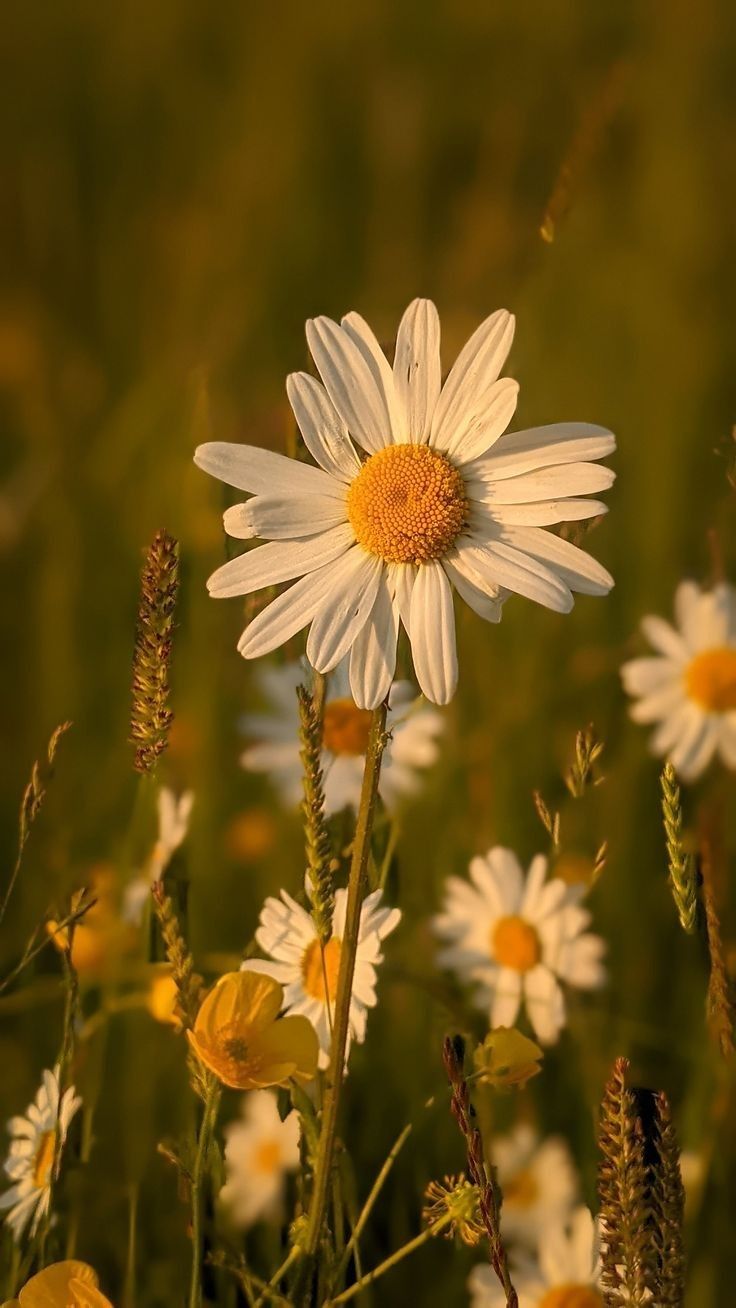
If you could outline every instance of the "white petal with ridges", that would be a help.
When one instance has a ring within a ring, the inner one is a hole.
[[[437,704],[446,704],[452,698],[457,684],[457,665],[455,625],[451,586],[442,566],[435,560],[419,566],[412,594],[409,632],[415,671],[421,688],[428,699]]]
[[[348,332],[325,316],[306,322],[306,332],[308,345],[332,403],[345,423],[352,437],[371,453],[391,444],[391,413],[388,402],[364,356]]]
[[[406,427],[406,439],[416,444],[428,440],[433,413],[441,390],[440,323],[435,305],[427,299],[415,299],[405,311],[398,329],[393,370],[396,393],[403,405]]]
[[[344,422],[339,416],[323,386],[311,375],[300,371],[287,377],[286,387],[289,400],[306,446],[314,459],[323,469],[339,481],[350,482],[360,470],[360,462]]]
[[[449,450],[454,436],[464,435],[471,421],[480,414],[489,391],[498,378],[511,346],[514,332],[515,320],[506,310],[499,310],[481,323],[461,351],[444,384],[432,418],[430,444]]]
[[[221,442],[210,442],[197,446],[193,460],[204,471],[230,485],[253,494],[278,492],[283,495],[311,493],[344,497],[344,487],[324,470],[271,451],[253,446]]]
[[[307,574],[339,558],[355,542],[350,524],[342,524],[311,538],[266,543],[223,565],[210,576],[206,585],[211,596],[221,598],[250,593],[261,588],[282,583]]]
[[[375,601],[383,567],[383,562],[357,546],[331,566],[333,574],[328,602],[320,607],[311,626],[307,643],[307,657],[317,671],[324,673],[329,672],[347,652],[368,618]]]

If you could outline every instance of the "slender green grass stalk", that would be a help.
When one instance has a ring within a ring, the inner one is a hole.
[[[396,1159],[413,1129],[411,1122],[401,1131],[382,1166],[357,1218],[351,1234],[337,1266],[332,1284],[339,1284],[347,1268],[351,1256],[357,1250],[360,1238]]]
[[[349,1301],[408,1256],[415,1252],[448,1227],[451,1221],[450,1215],[448,1214],[424,1230],[420,1234],[397,1250],[388,1257],[380,1264],[362,1277],[347,1289],[326,1303],[323,1308],[329,1308]]]
[[[56,727],[49,740],[47,751],[46,767],[43,772],[38,760],[34,761],[30,778],[24,790],[19,811],[18,828],[18,842],[16,858],[5,892],[0,903],[0,923],[2,923],[21,869],[25,848],[33,825],[43,805],[46,795],[48,782],[52,776],[55,759],[60,740],[72,725],[70,721],[65,721]]]
[[[701,870],[703,903],[710,964],[710,970],[707,995],[707,1013],[710,1030],[724,1058],[730,1058],[736,1050],[734,1039],[734,1007],[731,983],[725,961],[719,917],[715,901],[714,884],[714,848],[710,836],[704,836],[701,841],[700,872]]]
[[[600,1154],[598,1185],[603,1236],[603,1260],[602,1283],[606,1308],[618,1308],[623,1300],[637,1308],[656,1301],[656,1255],[652,1236],[653,1222],[641,1124],[636,1114],[634,1095],[625,1085],[629,1065],[626,1059],[618,1057],[604,1092],[598,1135]]]
[[[313,695],[302,685],[297,690],[300,725],[301,756],[303,767],[304,800],[302,806],[305,834],[307,877],[310,889],[311,912],[320,942],[323,947],[331,936],[334,905],[333,854],[331,842],[325,819],[324,790],[321,761],[322,751],[322,725],[321,696]]]
[[[680,1169],[679,1148],[668,1101],[663,1092],[656,1097],[655,1109],[657,1160],[652,1172],[652,1205],[655,1221],[655,1241],[658,1259],[658,1303],[664,1308],[681,1308],[684,1302],[686,1266],[683,1241],[684,1207],[685,1198]]]
[[[150,772],[167,745],[173,713],[169,706],[169,673],[174,625],[174,613],[178,591],[179,543],[164,531],[158,531],[149,547],[141,577],[141,587],[133,662],[132,699],[130,738],[136,749],[134,767],[141,773]]]
[[[682,835],[683,819],[680,789],[675,771],[671,764],[667,762],[661,775],[662,807],[668,858],[669,879],[680,922],[685,932],[694,933],[697,917],[697,878],[694,858],[685,852]]]
[[[451,1090],[451,1110],[465,1139],[467,1148],[468,1175],[478,1190],[479,1211],[488,1241],[490,1263],[505,1293],[507,1308],[518,1308],[518,1298],[511,1279],[506,1251],[501,1238],[500,1225],[500,1201],[492,1171],[485,1159],[481,1134],[476,1123],[475,1114],[463,1068],[464,1060],[464,1043],[461,1037],[446,1038],[443,1047],[443,1059]]]
[[[192,1241],[192,1260],[189,1299],[189,1308],[201,1308],[202,1300],[203,1232],[203,1208],[208,1156],[221,1096],[219,1083],[211,1073],[203,1071],[204,1087],[203,1108],[191,1181]]]
[[[322,1116],[322,1122],[306,1231],[302,1247],[309,1260],[313,1260],[318,1250],[326,1213],[337,1128],[337,1121],[344,1070],[349,1021],[349,1014],[362,904],[365,893],[366,877],[382,757],[385,745],[386,704],[373,711],[370,728],[349,878],[345,930],[341,948],[335,1007],[333,1033]]]
[[[123,1295],[123,1308],[135,1308],[137,1295],[136,1278],[136,1247],[139,1186],[135,1182],[129,1187],[128,1198],[128,1233],[126,1259],[125,1281]]]
[[[301,1256],[301,1249],[295,1244],[289,1251],[283,1261],[262,1291],[254,1307],[259,1308],[270,1298],[272,1293],[277,1292],[277,1287]]]

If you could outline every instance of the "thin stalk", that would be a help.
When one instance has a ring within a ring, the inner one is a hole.
[[[128,1234],[125,1279],[123,1301],[126,1308],[135,1308],[136,1298],[136,1247],[138,1200],[139,1188],[136,1182],[130,1186],[128,1198]]]
[[[374,1269],[367,1273],[347,1289],[324,1305],[324,1308],[332,1308],[336,1305],[347,1302],[405,1258],[417,1250],[442,1231],[452,1220],[450,1215],[446,1214],[440,1219],[428,1227],[417,1236],[392,1254]]]
[[[333,1283],[337,1284],[345,1273],[351,1254],[356,1251],[359,1240],[394,1162],[413,1129],[410,1122],[402,1131],[396,1140],[377,1176],[360,1212],[337,1268]]]
[[[260,1308],[267,1300],[275,1296],[281,1299],[277,1288],[280,1282],[303,1253],[299,1246],[294,1245],[289,1251],[282,1263],[265,1286],[255,1304],[255,1308]]]
[[[341,947],[333,1030],[320,1137],[315,1167],[314,1182],[304,1243],[305,1254],[311,1259],[316,1255],[325,1218],[336,1138],[337,1120],[344,1072],[350,1009],[362,903],[365,895],[366,875],[385,737],[386,703],[373,710],[371,721],[349,877],[345,929]]]
[[[198,1140],[191,1185],[192,1219],[192,1264],[189,1301],[189,1308],[201,1308],[202,1298],[203,1218],[203,1194],[208,1152],[220,1100],[220,1088],[214,1077],[209,1076]]]

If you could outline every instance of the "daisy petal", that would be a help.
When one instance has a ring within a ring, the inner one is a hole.
[[[358,708],[373,709],[385,699],[390,689],[396,663],[398,632],[398,610],[392,599],[384,569],[380,577],[378,590],[373,608],[367,621],[353,644],[350,660],[350,684],[353,697]]]
[[[573,605],[573,598],[568,586],[549,569],[543,566],[537,559],[501,540],[494,539],[473,541],[463,544],[462,551],[469,565],[491,584],[502,587],[519,594],[557,612],[569,612]]]
[[[461,351],[444,384],[432,418],[430,444],[452,453],[454,441],[465,435],[470,424],[481,412],[489,391],[498,378],[511,346],[515,323],[513,316],[504,310],[499,310],[484,321],[473,334]]]
[[[208,442],[197,447],[193,458],[198,467],[227,484],[254,494],[271,493],[276,485],[282,495],[313,493],[341,497],[345,494],[342,485],[326,472],[275,452],[257,447],[223,442]]]
[[[535,471],[543,467],[601,459],[614,451],[616,444],[614,435],[604,427],[582,423],[560,423],[504,434],[489,453],[473,467],[472,472],[490,476],[495,480]]]
[[[403,415],[395,391],[393,371],[384,352],[370,327],[360,314],[353,311],[344,316],[341,321],[342,330],[352,339],[364,358],[384,399],[390,422],[390,431],[395,443],[403,441],[405,428]]]
[[[580,462],[531,471],[497,481],[490,478],[483,480],[484,490],[483,498],[485,503],[492,506],[531,503],[570,495],[580,496],[609,489],[615,480],[615,473],[605,465]]]
[[[615,583],[609,572],[591,556],[570,542],[540,528],[503,528],[503,539],[526,554],[549,565],[559,579],[572,589],[580,593],[592,595],[606,595]]]
[[[330,594],[335,581],[335,569],[339,568],[345,558],[352,556],[359,547],[355,546],[335,563],[326,565],[308,574],[271,602],[249,625],[243,633],[238,644],[238,649],[242,656],[249,659],[268,653],[300,631],[311,621],[319,607]]]
[[[441,390],[440,323],[435,305],[428,299],[415,299],[409,306],[402,317],[397,336],[393,371],[396,393],[403,404],[406,422],[406,433],[409,441],[419,443],[428,439],[432,416]]]
[[[315,535],[332,527],[347,523],[346,501],[331,496],[294,494],[287,498],[278,495],[257,495],[241,507],[244,522],[252,526],[254,535],[267,539],[292,539],[296,537]]]
[[[330,671],[347,652],[368,619],[375,600],[384,564],[380,560],[356,546],[335,565],[331,565],[332,577],[329,598],[320,608],[312,623],[307,643],[307,656],[313,667],[322,674]]]
[[[355,542],[350,524],[342,524],[314,537],[289,541],[278,541],[264,544],[228,562],[214,572],[208,580],[207,587],[211,596],[219,598],[250,593],[261,588],[278,584],[309,573],[340,557]]]
[[[662,618],[652,615],[643,618],[640,625],[644,635],[651,645],[659,652],[665,656],[682,664],[688,659],[688,650],[682,638],[671,625]]]
[[[447,704],[454,694],[457,681],[457,664],[454,615],[450,583],[441,565],[434,560],[422,565],[418,571],[412,594],[409,632],[415,671],[421,688],[428,699],[437,704]]]
[[[371,368],[350,334],[327,317],[307,321],[306,334],[309,347],[330,399],[352,436],[367,450],[372,453],[391,443],[391,416],[386,396],[382,391]]]
[[[609,511],[605,502],[585,498],[542,500],[536,502],[523,504],[493,504],[492,518],[501,525],[542,527],[603,516]]]
[[[450,581],[460,596],[478,616],[490,622],[499,623],[502,616],[502,593],[498,587],[484,584],[480,575],[472,569],[465,558],[462,549],[457,549],[442,560],[442,565]]]
[[[314,459],[326,472],[343,482],[349,482],[360,471],[360,463],[346,426],[334,408],[323,386],[312,375],[302,372],[289,375],[286,382],[287,395],[306,446]]]

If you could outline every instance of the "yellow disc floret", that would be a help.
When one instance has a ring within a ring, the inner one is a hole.
[[[372,714],[370,710],[359,709],[349,697],[330,701],[325,705],[323,719],[323,744],[325,749],[336,756],[363,756],[367,750]]]
[[[541,955],[541,945],[537,931],[533,926],[518,915],[509,915],[500,918],[492,930],[491,943],[493,957],[502,966],[521,972],[529,971],[539,962]]]
[[[583,1285],[569,1284],[556,1287],[548,1291],[539,1302],[539,1308],[601,1308],[603,1301],[598,1291],[592,1285]]]
[[[323,952],[319,940],[311,941],[302,958],[302,978],[305,991],[312,998],[322,1003],[328,998],[333,1005],[336,997],[341,951],[341,941],[333,937],[325,944]]]
[[[736,647],[722,647],[707,650],[697,655],[689,664],[686,671],[686,683],[688,696],[709,712],[726,712],[736,709]]]
[[[421,564],[442,557],[452,545],[466,522],[468,504],[462,477],[445,456],[424,445],[402,444],[386,447],[369,457],[349,487],[347,499],[348,516],[358,541],[366,550],[388,562]]]

